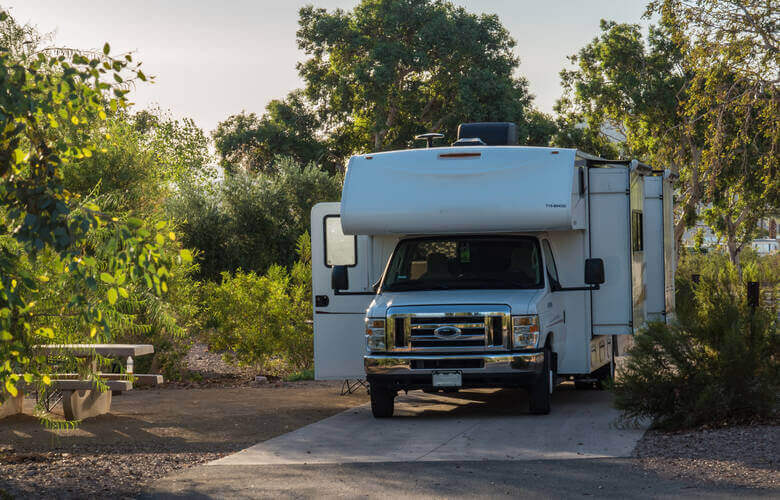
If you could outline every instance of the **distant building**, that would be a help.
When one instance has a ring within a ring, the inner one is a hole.
[[[764,255],[768,255],[776,253],[780,250],[780,242],[776,239],[764,238],[762,239],[756,239],[751,242],[751,247],[759,254]]]

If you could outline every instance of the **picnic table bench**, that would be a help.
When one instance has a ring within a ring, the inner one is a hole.
[[[51,344],[38,346],[34,348],[37,353],[52,357],[65,356],[80,358],[89,365],[90,371],[97,374],[98,379],[82,379],[78,373],[54,374],[51,383],[52,392],[44,397],[50,398],[54,395],[61,396],[65,418],[69,420],[81,420],[109,412],[113,394],[131,390],[134,381],[140,385],[157,385],[163,382],[163,375],[124,373],[97,373],[97,356],[127,358],[129,367],[133,357],[151,354],[155,351],[153,346],[148,344]],[[0,418],[6,416],[23,412],[23,392],[27,388],[20,384],[18,397],[8,397],[0,408]],[[52,400],[46,399],[47,404]]]

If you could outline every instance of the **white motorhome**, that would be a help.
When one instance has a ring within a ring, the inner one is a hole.
[[[513,123],[463,124],[454,146],[355,155],[348,162],[341,203],[320,203],[312,209],[312,274],[313,278],[315,374],[316,379],[366,379],[370,385],[372,412],[377,417],[392,416],[395,396],[401,390],[453,390],[470,387],[520,387],[528,390],[531,413],[548,413],[554,385],[568,379],[582,386],[612,376],[615,356],[623,353],[637,329],[648,319],[664,320],[674,311],[674,257],[670,174],[656,171],[637,161],[608,161],[573,149],[515,146]]]

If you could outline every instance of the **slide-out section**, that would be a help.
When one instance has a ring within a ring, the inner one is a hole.
[[[628,167],[619,165],[602,168],[589,168],[589,217],[591,258],[603,258],[605,270],[605,283],[596,291],[591,292],[592,308],[592,335],[631,334],[633,306],[631,294],[626,292],[632,288],[632,277],[630,217],[629,180]]]
[[[647,321],[665,321],[669,320],[674,311],[674,284],[675,248],[672,210],[673,206],[673,194],[672,181],[665,172],[655,172],[653,176],[645,177],[645,252],[647,268]]]

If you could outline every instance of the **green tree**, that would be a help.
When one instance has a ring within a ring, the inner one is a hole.
[[[215,159],[209,150],[211,143],[210,139],[195,123],[191,118],[176,119],[158,108],[138,112],[130,116],[121,117],[123,121],[131,122],[135,130],[140,134],[139,141],[145,149],[154,155],[159,183],[170,187],[170,184],[193,179],[212,179],[216,177]]]
[[[780,145],[780,91],[777,86],[780,75],[780,48],[778,42],[778,11],[775,2],[760,0],[665,0],[651,2],[648,10],[658,12],[673,41],[686,55],[684,65],[690,76],[686,89],[686,98],[679,112],[685,118],[689,134],[697,133],[701,138],[700,175],[702,201],[707,204],[702,214],[705,221],[725,242],[731,261],[738,265],[740,252],[755,236],[759,219],[777,210],[780,205],[780,173],[778,169],[778,149]]]
[[[563,142],[585,141],[598,155],[604,151],[622,156],[638,156],[657,164],[683,171],[700,153],[692,139],[679,125],[679,108],[686,83],[689,77],[681,68],[683,55],[663,28],[651,28],[646,41],[643,37],[640,26],[601,20],[601,34],[570,58],[576,69],[560,71],[565,94],[555,105],[561,124],[558,138]],[[681,193],[684,205],[687,193]]]
[[[685,228],[693,225],[700,213],[714,230],[725,237],[732,262],[738,263],[738,254],[754,233],[756,220],[777,204],[778,182],[776,172],[778,113],[777,87],[759,76],[761,69],[755,64],[767,64],[767,58],[756,58],[729,47],[728,43],[714,46],[704,20],[685,12],[685,2],[670,1],[650,4],[650,9],[662,11],[660,26],[650,28],[647,40],[643,38],[639,26],[602,21],[602,34],[572,57],[578,68],[561,72],[565,94],[556,107],[563,120],[580,127],[560,127],[561,133],[590,142],[598,149],[612,133],[618,138],[617,151],[623,156],[641,157],[656,165],[670,167],[679,174],[675,235],[679,243]],[[731,23],[728,29],[739,33],[748,29]],[[740,72],[743,67],[751,67],[753,72]],[[744,50],[747,44],[736,44]]]
[[[164,221],[152,226],[135,217],[118,218],[108,215],[89,199],[70,193],[63,185],[64,174],[73,164],[104,152],[90,137],[88,126],[125,107],[129,81],[147,79],[130,55],[112,58],[108,43],[99,54],[43,49],[37,46],[41,38],[22,38],[35,31],[21,27],[5,12],[0,10],[0,31],[4,45],[0,47],[0,220],[0,387],[0,399],[16,394],[21,378],[26,384],[49,385],[50,371],[46,359],[37,353],[34,346],[62,338],[48,319],[66,317],[77,318],[83,326],[77,340],[95,342],[110,338],[112,317],[120,313],[118,306],[136,286],[152,295],[165,294],[173,256],[164,250],[173,235]],[[65,277],[78,285],[69,291],[63,308],[51,310],[45,299],[46,284]],[[97,240],[106,258],[100,262],[94,257]],[[190,255],[185,252],[178,258],[186,261]]]
[[[196,184],[182,185],[180,191],[168,204],[168,211],[178,223],[184,246],[198,249],[198,261],[200,265],[200,278],[216,280],[223,271],[234,272],[238,269],[263,274],[274,264],[289,266],[293,264],[297,238],[310,228],[310,212],[313,205],[321,201],[335,201],[339,199],[341,188],[341,176],[326,173],[313,164],[303,167],[290,158],[277,157],[265,173],[247,173],[240,170],[209,191]]]
[[[332,172],[338,170],[338,163],[341,158],[335,158],[329,154],[327,141],[321,137],[322,122],[300,91],[293,91],[283,100],[272,100],[266,107],[265,113],[259,118],[253,113],[242,113],[232,116],[220,123],[213,133],[215,148],[222,159],[221,163],[227,172],[232,173],[238,170],[261,172],[272,169],[274,160],[277,155],[287,156],[302,164],[315,163]]]
[[[335,144],[349,152],[407,147],[415,134],[431,131],[443,132],[450,138],[454,137],[458,123],[466,121],[515,121],[520,127],[520,137],[533,136],[527,129],[531,98],[527,90],[527,80],[516,76],[519,61],[513,52],[515,43],[496,15],[475,15],[448,2],[428,0],[363,0],[351,11],[335,10],[331,12],[310,6],[301,9],[297,35],[299,47],[309,58],[297,65],[305,84],[305,95],[323,118],[323,125]]]
[[[86,135],[94,140],[100,153],[71,163],[63,173],[63,186],[73,195],[89,199],[100,206],[103,213],[122,220],[130,216],[143,220],[150,228],[162,223],[170,230],[175,229],[166,223],[167,216],[163,203],[177,191],[175,184],[209,177],[211,168],[206,136],[188,120],[174,120],[156,110],[132,114],[125,112],[109,113],[107,119],[86,125]],[[117,303],[118,310],[109,316],[112,338],[117,342],[155,344],[155,355],[138,360],[137,370],[165,374],[168,380],[182,376],[182,360],[189,346],[187,328],[193,326],[197,316],[199,284],[192,278],[198,268],[190,264],[173,263],[169,268],[168,285],[170,289],[163,298],[147,293],[142,286],[127,284],[128,298],[120,297]],[[41,286],[39,302],[46,304],[49,310],[56,311],[67,307],[67,297],[81,286],[79,282],[66,275]],[[77,338],[84,327],[79,318],[50,316],[49,320],[60,338]],[[90,251],[100,268],[111,259],[111,251],[102,244],[105,238],[104,232],[93,230],[89,233]],[[169,254],[181,249],[181,243],[163,232],[166,242],[163,251]],[[89,302],[98,300],[97,291],[87,291],[85,296]]]
[[[551,116],[538,110],[532,109],[526,115],[526,122],[524,127],[519,131],[524,134],[518,138],[520,144],[532,146],[561,146],[553,141],[553,137],[557,134],[559,125],[555,119]]]

